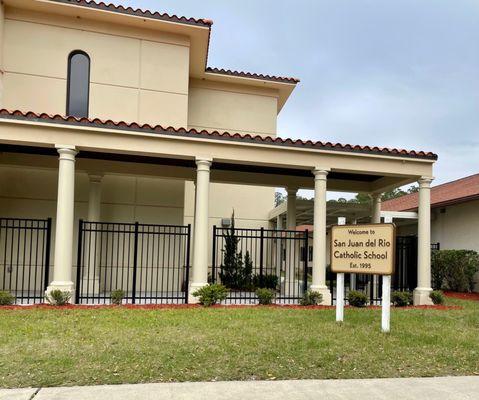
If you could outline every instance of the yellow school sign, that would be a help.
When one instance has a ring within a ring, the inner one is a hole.
[[[338,225],[332,227],[331,252],[331,270],[335,273],[353,273],[386,275],[392,275],[394,271],[395,259],[395,224],[366,224],[364,225]]]

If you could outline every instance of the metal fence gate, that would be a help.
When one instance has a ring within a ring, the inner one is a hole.
[[[308,231],[303,232],[287,230],[254,229],[230,227],[226,228],[213,226],[212,268],[209,280],[214,283],[221,283],[230,289],[226,303],[257,303],[256,289],[264,287],[273,289],[277,292],[275,302],[280,303],[296,303],[302,296],[311,280],[310,269],[308,269],[309,256]]]
[[[45,219],[0,218],[0,290],[7,291],[16,297],[16,302],[22,304],[42,303],[44,299],[44,294],[48,284],[49,278],[50,251],[51,241],[51,218]]]
[[[112,291],[122,290],[125,296],[123,302],[140,304],[153,303],[187,303],[188,294],[191,226],[130,223],[91,222],[80,220],[79,227],[76,284],[76,303],[102,304],[110,302]]]

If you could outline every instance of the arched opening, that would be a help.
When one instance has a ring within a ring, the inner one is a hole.
[[[81,117],[88,117],[89,101],[90,66],[90,59],[87,53],[76,49],[75,51],[71,52],[68,59],[67,93],[67,101],[66,114],[70,116]]]

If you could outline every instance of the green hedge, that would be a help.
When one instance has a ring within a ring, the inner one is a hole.
[[[432,252],[431,268],[433,288],[437,290],[450,290],[460,292],[468,292],[472,291],[474,284],[473,278],[475,274],[479,269],[479,254],[471,250],[438,250]]]

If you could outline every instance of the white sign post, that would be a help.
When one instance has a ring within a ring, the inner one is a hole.
[[[394,272],[395,260],[395,226],[391,223],[378,224],[346,225],[344,218],[338,218],[338,224],[331,228],[331,271],[337,274],[336,301],[336,321],[341,323],[344,319],[344,273],[355,273],[377,275],[382,275],[382,311],[381,326],[383,332],[390,332],[390,326],[391,276]]]
[[[336,322],[344,322],[344,302],[345,292],[344,277],[344,273],[338,273],[336,281],[337,285],[336,286]],[[342,217],[338,217],[338,225],[346,225],[346,218]]]
[[[382,307],[381,326],[382,332],[386,333],[390,332],[390,315],[391,293],[391,275],[382,275]],[[393,218],[389,216],[384,218],[384,223],[393,223]]]
[[[381,325],[382,331],[386,333],[390,331],[390,308],[391,286],[391,275],[383,275],[382,280],[382,310]]]

